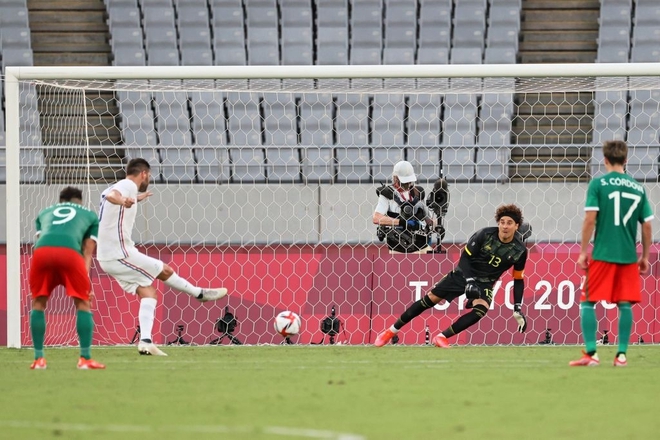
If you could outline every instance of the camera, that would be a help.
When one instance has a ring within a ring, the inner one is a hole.
[[[216,331],[221,334],[221,336],[211,341],[210,340],[210,345],[219,345],[226,336],[232,344],[237,345],[242,345],[241,341],[232,334],[236,329],[238,322],[233,313],[231,313],[228,306],[225,307],[224,315],[216,321],[215,326]]]

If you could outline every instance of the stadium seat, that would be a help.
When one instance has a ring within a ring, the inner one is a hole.
[[[5,134],[4,131],[0,131],[0,148],[0,163],[0,183],[6,183],[6,150],[4,147]]]
[[[134,146],[126,147],[126,158],[129,160],[135,158],[143,158],[149,163],[151,168],[152,180],[155,182],[162,182],[161,173],[161,161],[160,154],[157,148],[137,148]]]
[[[475,149],[472,147],[446,147],[442,149],[442,162],[443,176],[451,181],[471,181],[475,176]]]
[[[604,63],[627,63],[629,59],[630,45],[628,41],[624,42],[603,44],[605,45],[599,45],[597,57],[597,62]]]
[[[180,183],[190,183],[195,180],[196,168],[192,149],[188,147],[181,148],[175,147],[162,147],[160,151],[162,161],[161,172],[165,182]]]
[[[440,125],[441,103],[440,96],[436,95],[417,94],[408,96],[408,116],[407,121],[408,145],[415,147],[418,146],[428,146],[439,145],[440,131]]]
[[[151,109],[151,103],[152,97],[150,93],[144,92],[134,92],[118,91],[116,94],[121,118],[120,127],[121,127],[123,143],[134,147],[145,146],[156,146],[156,139],[153,113]]]
[[[244,147],[242,148],[230,148],[229,152],[232,170],[232,182],[237,183],[266,183],[265,166],[265,154],[263,148],[250,148]]]
[[[453,147],[462,146],[475,146],[476,128],[477,104],[475,95],[458,95],[452,94],[445,97],[445,108],[443,124],[443,136],[442,145]]]
[[[195,148],[194,152],[197,165],[198,178],[200,182],[227,183],[230,179],[230,167],[228,150],[225,148],[219,148],[215,146],[211,148]]]
[[[510,157],[510,149],[507,147],[480,147],[477,149],[476,162],[476,175],[477,179],[486,182],[503,182],[508,180],[508,164]]]
[[[205,92],[191,92],[192,127],[196,145],[209,146],[214,146],[225,145],[227,133],[224,111],[224,97],[221,93]],[[206,152],[201,154],[206,156]]]
[[[262,144],[262,135],[259,97],[254,94],[242,92],[232,92],[227,94],[227,103],[229,122],[228,126],[230,143],[237,146],[246,145],[253,146]]]
[[[115,48],[113,51],[113,65],[118,66],[146,66],[146,59],[145,52],[143,48]]]
[[[497,100],[498,95],[495,95],[495,102],[489,102],[484,99],[482,102],[479,120],[481,124],[476,144],[486,146],[502,146],[510,144],[511,129],[512,125],[513,105],[512,99],[505,98],[501,101]]]
[[[31,49],[31,33],[29,28],[11,27],[4,27],[0,33],[0,51],[7,49]]]
[[[301,150],[302,154],[303,172],[303,178],[306,183],[330,183],[334,181],[335,175],[335,169],[333,153],[333,149],[314,146],[309,146]]]
[[[459,48],[466,48],[470,49],[477,48],[483,50],[485,42],[484,41],[484,29],[474,25],[466,25],[454,28],[452,51],[456,51]]]
[[[654,1],[636,1],[635,16],[634,23],[635,21],[635,27],[640,26],[648,25],[652,26],[656,26],[660,25],[660,4]]]
[[[660,92],[656,90],[655,91],[641,90],[633,90],[630,92],[629,113],[629,127],[627,139],[628,143],[632,145],[654,145],[660,142],[658,134],[658,127],[660,127]]]
[[[405,149],[397,146],[389,147],[377,146],[373,148],[373,179],[374,183],[388,183],[391,179],[394,165],[398,162],[406,159],[405,154]]]
[[[24,29],[29,28],[28,9],[26,6],[20,6],[2,5],[2,14],[0,14],[0,29],[12,27]]]
[[[600,10],[599,23],[601,28],[608,28],[614,26],[625,25],[630,26],[631,22],[631,6],[629,2],[621,1],[623,2],[616,1],[612,2],[602,2]]]
[[[605,140],[624,140],[626,135],[627,95],[624,91],[597,91],[594,100],[594,121],[592,143],[598,145],[602,144]]]
[[[296,129],[296,104],[292,95],[288,93],[265,93],[263,102],[265,135],[265,145],[278,145],[282,146],[297,145],[298,141],[298,137]]]
[[[317,37],[317,58],[316,63],[320,65],[343,65],[348,64],[348,30],[344,27],[327,27],[323,28],[319,27]]]
[[[450,57],[451,59],[451,64],[482,64],[482,49],[479,47],[455,47],[452,48]]]
[[[412,164],[417,174],[417,178],[419,183],[432,182],[438,179],[441,175],[441,147],[410,147],[408,149],[409,153],[407,157],[409,162]]]
[[[298,148],[286,147],[268,147],[265,149],[266,161],[266,166],[268,183],[293,183],[301,181],[301,165],[300,152]]]
[[[19,152],[20,176],[20,183],[43,183],[45,178],[45,172],[46,166],[43,152],[41,149],[33,148],[22,148]],[[24,146],[34,145],[35,144],[26,143],[24,144],[21,140],[21,145]]]
[[[337,168],[337,182],[342,183],[371,183],[371,149],[366,147],[361,148],[336,148]]]
[[[372,125],[371,144],[375,146],[402,146],[404,143],[404,121],[405,107],[404,96],[401,94],[378,94],[373,97],[372,112]]]
[[[348,146],[360,146],[368,144],[369,119],[369,103],[368,99],[365,95],[357,94],[339,95],[336,100],[337,106],[335,122],[337,134],[337,144]]]
[[[485,53],[484,60],[485,64],[516,64],[516,51],[513,46],[508,48],[504,47],[489,47],[485,49]]]
[[[34,64],[33,57],[33,53],[32,49],[28,48],[3,48],[2,53],[2,71],[4,72],[7,66],[31,66]]]
[[[306,94],[300,103],[301,131],[301,144],[306,146],[317,145],[321,146],[333,144],[333,108],[332,95],[328,94],[321,93],[317,94]]]
[[[658,162],[660,155],[660,147],[657,147],[658,137],[657,126],[655,135],[656,141],[655,145],[651,146],[633,146],[629,147],[628,158],[626,165],[626,171],[638,180],[643,181],[657,182],[658,176]]]
[[[505,27],[492,27],[488,29],[487,44],[487,48],[504,48],[518,50],[519,42],[519,36],[516,30]]]
[[[154,97],[155,111],[159,141],[159,145],[168,146],[188,146],[192,144],[190,126],[190,118],[187,108],[187,95],[183,92],[155,92]]]
[[[419,48],[418,53],[417,64],[448,64],[449,60],[449,50],[446,48],[433,48],[429,47],[427,48]]]

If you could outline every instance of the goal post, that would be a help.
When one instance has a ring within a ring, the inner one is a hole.
[[[291,309],[304,318],[299,342],[310,343],[325,337],[318,324],[336,305],[346,343],[364,344],[454,265],[461,245],[475,230],[493,224],[494,210],[499,203],[517,202],[534,229],[525,301],[534,324],[525,339],[513,334],[510,322],[510,279],[504,277],[488,319],[471,335],[462,335],[459,343],[536,343],[552,328],[559,344],[579,341],[578,303],[580,278],[571,259],[578,243],[584,194],[589,178],[599,172],[598,144],[609,136],[622,136],[635,150],[629,167],[658,201],[658,176],[660,63],[618,64],[134,67],[8,67],[5,72],[6,132],[6,207],[7,347],[30,345],[27,325],[28,295],[25,283],[35,213],[54,202],[59,188],[69,184],[84,188],[85,204],[96,210],[99,192],[121,177],[127,158],[146,154],[155,169],[154,196],[142,207],[134,237],[143,250],[173,264],[195,284],[227,282],[232,292],[227,306],[241,323],[236,335],[249,343],[276,343],[271,321],[278,311]],[[391,167],[398,158],[411,161],[427,193],[439,175],[449,180],[451,199],[443,245],[448,254],[390,256],[371,223],[378,185],[391,177]],[[227,303],[199,306],[182,300],[161,285],[156,342],[169,342],[179,324],[186,325],[184,339],[208,344]],[[135,303],[95,267],[92,281],[98,296],[96,344],[129,344],[137,319]],[[434,332],[444,329],[462,309],[462,304],[441,306],[408,327],[402,343],[421,343],[426,325]],[[66,324],[71,305],[59,300],[49,305],[49,345],[75,344],[75,332]],[[651,321],[658,305],[651,301],[636,310],[639,323],[633,333],[648,340],[659,337]],[[599,313],[610,329],[616,315],[605,305]]]

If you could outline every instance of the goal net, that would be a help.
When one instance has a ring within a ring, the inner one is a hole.
[[[576,266],[586,188],[591,178],[603,172],[601,144],[607,139],[627,139],[631,151],[627,170],[646,185],[650,201],[660,200],[658,184],[660,71],[656,65],[593,65],[517,66],[395,66],[188,68],[8,68],[6,77],[7,313],[9,346],[31,345],[28,323],[30,301],[27,280],[37,212],[56,202],[59,191],[68,184],[83,189],[85,205],[97,211],[101,191],[123,177],[128,159],[142,156],[152,165],[151,197],[140,205],[133,237],[140,249],[172,266],[179,275],[202,287],[227,286],[229,298],[203,305],[156,282],[160,297],[154,334],[155,343],[248,344],[282,343],[282,337],[273,331],[273,318],[284,309],[298,313],[304,322],[295,343],[367,344],[456,264],[464,242],[478,229],[495,225],[494,212],[501,203],[517,203],[533,230],[529,243],[524,309],[530,323],[527,333],[518,335],[512,316],[512,282],[509,272],[496,284],[493,305],[485,320],[457,337],[458,344],[580,344],[579,301],[582,273]],[[379,185],[391,183],[393,165],[400,160],[410,161],[427,196],[441,176],[448,184],[449,204],[436,212],[446,232],[428,235],[433,252],[422,254],[391,254],[372,223]],[[137,338],[138,302],[95,264],[91,273],[94,293],[95,344],[129,344]],[[412,321],[400,334],[400,344],[423,344],[464,312],[462,299],[440,305]],[[77,345],[73,303],[59,289],[49,300],[46,345]],[[654,276],[643,277],[644,302],[634,307],[633,341],[655,342],[658,337],[656,283]],[[610,304],[598,304],[599,332],[615,342],[617,331],[616,309]]]

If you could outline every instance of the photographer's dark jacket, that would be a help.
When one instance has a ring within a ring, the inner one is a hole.
[[[378,187],[376,191],[379,198],[376,210],[389,217],[419,222],[422,228],[414,232],[402,227],[378,226],[377,233],[380,240],[386,242],[390,250],[406,253],[416,252],[428,246],[431,232],[425,226],[424,220],[428,215],[428,211],[424,202],[425,192],[421,186],[416,186],[410,191],[405,191],[396,188],[392,185]],[[386,212],[382,212],[386,203]]]

